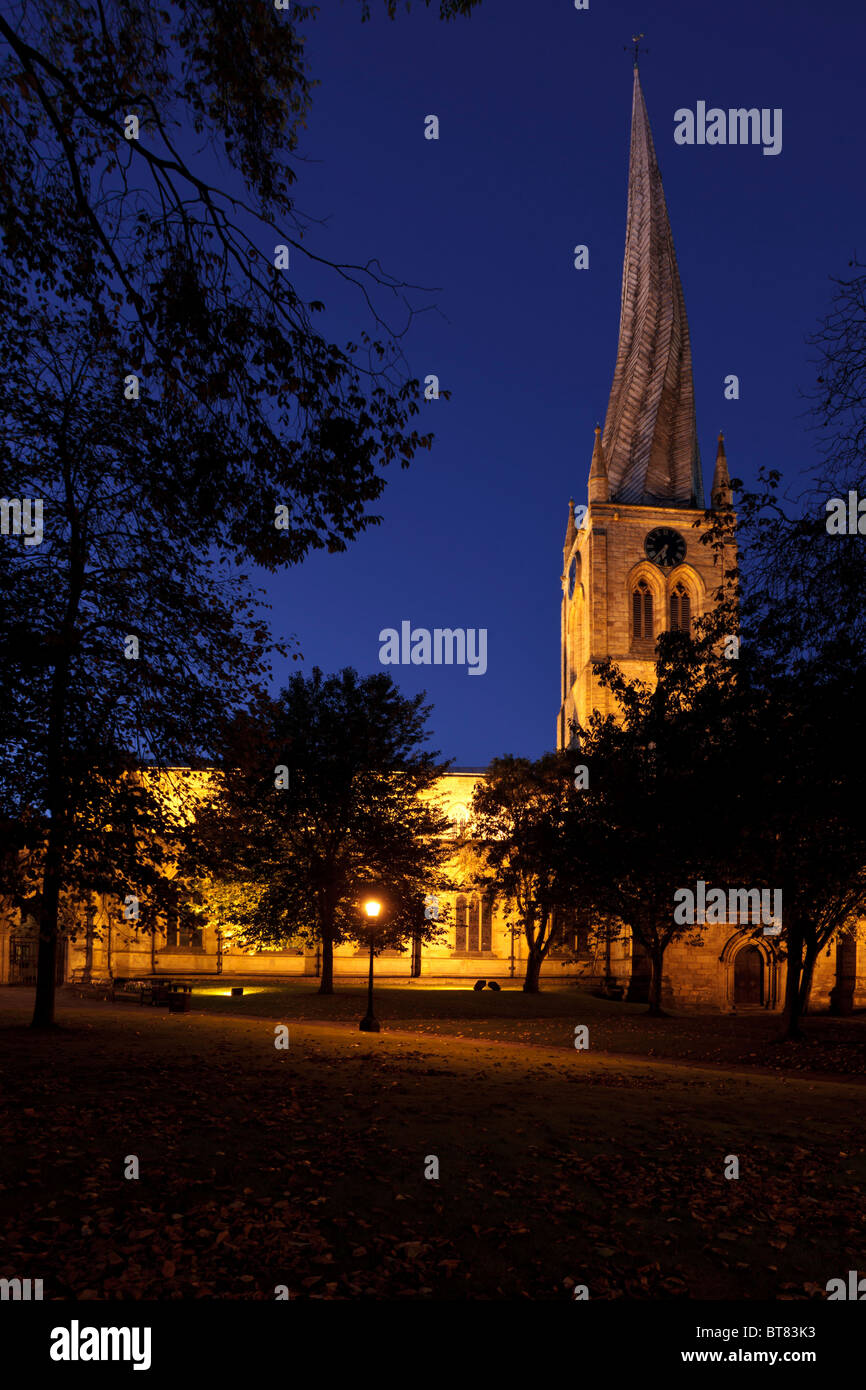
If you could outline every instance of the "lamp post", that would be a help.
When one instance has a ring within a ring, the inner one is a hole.
[[[370,897],[364,901],[363,908],[367,921],[370,933],[370,947],[367,1014],[360,1021],[359,1030],[363,1031],[380,1032],[380,1025],[373,1015],[374,948],[375,942],[375,925],[382,911],[382,903],[378,898]]]

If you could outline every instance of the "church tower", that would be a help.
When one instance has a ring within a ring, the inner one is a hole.
[[[696,430],[692,366],[687,318],[664,194],[638,71],[635,64],[627,216],[618,352],[604,429],[596,428],[588,481],[587,506],[576,519],[573,500],[569,505],[562,579],[561,696],[556,745],[571,746],[573,720],[585,725],[593,709],[613,714],[616,700],[593,677],[592,662],[610,656],[628,677],[653,682],[655,645],[661,631],[689,627],[705,612],[720,581],[711,548],[699,544],[705,516],[702,470]],[[731,488],[721,435],[711,498],[713,507],[729,504]]]

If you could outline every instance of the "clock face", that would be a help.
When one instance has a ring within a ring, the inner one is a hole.
[[[674,529],[667,527],[660,527],[650,531],[645,540],[645,552],[649,560],[663,568],[671,568],[685,560],[686,546],[684,539]]]
[[[568,573],[568,596],[570,599],[573,595],[576,579],[576,558],[572,558]]]

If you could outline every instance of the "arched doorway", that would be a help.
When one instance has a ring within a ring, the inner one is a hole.
[[[734,1005],[764,1005],[764,965],[762,953],[756,946],[751,945],[740,950],[735,958],[734,967]]]

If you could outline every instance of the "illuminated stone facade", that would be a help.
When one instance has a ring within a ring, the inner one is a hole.
[[[200,930],[194,931],[166,924],[154,934],[123,921],[121,902],[95,894],[91,914],[66,945],[62,976],[67,979],[84,971],[94,978],[130,978],[154,975],[226,978],[319,975],[321,962],[318,950],[295,946],[281,950],[247,951],[228,943],[206,919]],[[420,947],[382,952],[377,965],[378,976],[428,980],[463,979],[522,980],[525,970],[525,941],[509,929],[502,906],[491,902],[484,893],[467,886],[466,892],[448,894],[430,907],[444,918],[442,939]],[[28,982],[35,978],[35,923],[15,924],[8,919],[5,928],[0,922],[0,982]],[[434,797],[452,823],[456,851],[469,818],[473,791],[482,770],[454,770],[437,782]],[[334,948],[334,977],[365,975],[368,957],[365,947],[350,943]],[[548,981],[586,972],[587,961],[575,961],[571,952],[554,949],[545,968]],[[206,794],[206,778],[200,776],[202,794]]]

